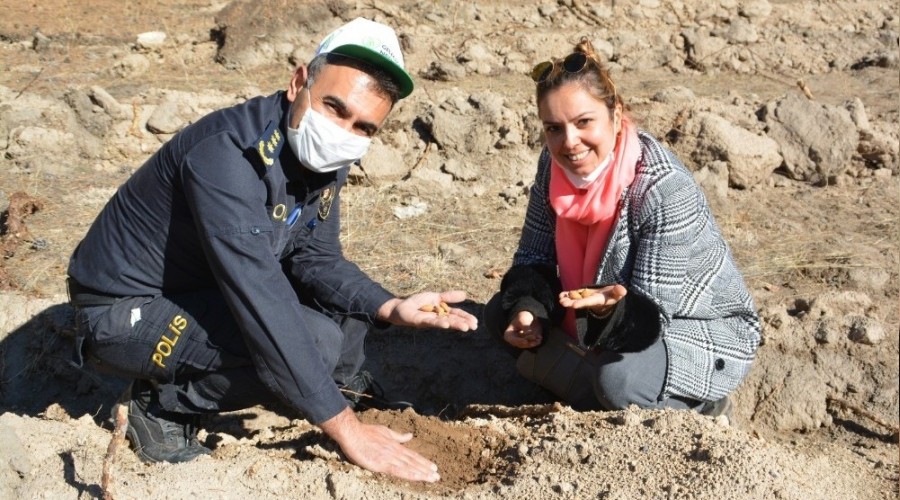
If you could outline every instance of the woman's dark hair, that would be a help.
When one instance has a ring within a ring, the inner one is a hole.
[[[388,97],[391,101],[392,107],[400,98],[400,91],[399,86],[387,72],[376,66],[362,60],[339,54],[327,53],[315,56],[308,65],[307,85],[311,85],[323,68],[327,65],[339,65],[351,67],[357,69],[370,75],[373,79],[372,90],[383,96]]]
[[[578,84],[599,101],[604,102],[610,111],[614,111],[617,105],[624,105],[623,101],[609,75],[608,68],[604,65],[587,37],[582,37],[581,41],[576,45],[572,55],[562,59],[555,58],[550,61],[549,72],[537,75],[532,75],[535,80],[539,80],[536,84],[536,102],[538,106],[548,92],[565,84],[573,82]],[[567,68],[566,60],[573,58],[576,65],[583,60],[581,67]],[[545,62],[535,66],[536,73]]]

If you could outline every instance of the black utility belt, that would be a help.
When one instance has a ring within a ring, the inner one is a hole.
[[[80,284],[69,276],[66,281],[69,301],[73,306],[80,307],[111,305],[117,302],[122,297],[104,293],[91,289]]]

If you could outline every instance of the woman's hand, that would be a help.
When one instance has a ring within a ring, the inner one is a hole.
[[[541,344],[542,340],[542,325],[540,321],[537,321],[533,314],[527,311],[520,311],[514,317],[504,333],[503,337],[506,342],[515,347],[523,349],[527,349],[535,347]]]
[[[594,289],[592,288],[567,291],[561,292],[559,296],[559,302],[563,307],[577,309],[588,309],[594,314],[601,317],[611,313],[614,307],[627,293],[627,289],[623,286],[618,284],[608,286]]]

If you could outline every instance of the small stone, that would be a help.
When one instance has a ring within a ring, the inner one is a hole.
[[[868,345],[875,345],[879,343],[884,339],[885,335],[883,327],[874,319],[867,317],[856,317],[852,320],[849,337],[852,341]]]
[[[164,32],[156,31],[152,31],[139,34],[137,37],[137,46],[148,49],[153,49],[161,47],[164,43],[167,36]]]
[[[416,217],[425,214],[428,208],[428,204],[420,200],[416,199],[408,202],[406,205],[394,207],[393,210],[394,215],[399,219],[404,219]]]

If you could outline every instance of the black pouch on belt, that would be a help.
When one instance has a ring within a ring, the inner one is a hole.
[[[66,281],[68,297],[71,304],[76,307],[87,307],[94,306],[111,305],[121,298],[119,296],[108,294],[91,289],[82,285],[69,276]]]

